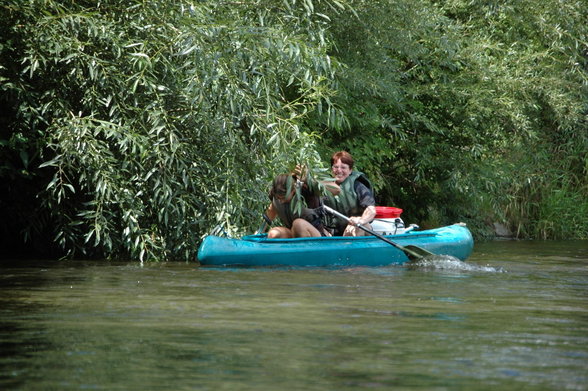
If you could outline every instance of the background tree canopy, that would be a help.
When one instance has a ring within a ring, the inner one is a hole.
[[[488,235],[491,222],[503,222],[522,238],[588,238],[588,35],[586,1],[512,1],[508,2],[404,0],[396,1],[274,0],[238,2],[140,1],[104,1],[2,0],[0,61],[0,175],[5,188],[0,197],[3,246],[20,242],[36,255],[90,256],[144,260],[194,260],[200,239],[213,231],[237,236],[255,228],[267,203],[266,191],[271,178],[301,162],[320,172],[333,150],[348,149],[376,186],[379,204],[403,207],[405,220],[426,226],[466,221],[478,237]]]

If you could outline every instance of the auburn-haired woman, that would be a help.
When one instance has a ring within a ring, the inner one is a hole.
[[[325,204],[350,218],[350,222],[340,219],[334,218],[333,225],[335,236],[360,236],[365,235],[365,232],[357,227],[358,224],[370,228],[369,224],[376,217],[375,200],[371,184],[365,175],[361,172],[353,170],[354,162],[352,155],[345,151],[340,151],[333,154],[331,158],[331,164],[332,174],[335,179],[335,183],[340,186],[340,192],[337,197],[328,195],[325,200]]]

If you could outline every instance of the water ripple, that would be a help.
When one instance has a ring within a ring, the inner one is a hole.
[[[452,271],[478,272],[499,273],[504,273],[507,271],[502,268],[497,268],[487,265],[483,266],[461,261],[457,258],[447,255],[435,255],[437,256],[426,257],[410,264],[411,267],[421,269],[445,270]]]

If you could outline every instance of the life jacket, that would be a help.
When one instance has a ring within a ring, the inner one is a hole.
[[[360,207],[355,188],[356,181],[363,183],[373,194],[373,187],[363,172],[356,171],[352,171],[350,175],[343,182],[339,184],[340,189],[340,193],[336,196],[328,194],[324,200],[324,203],[328,206],[349,217],[352,216],[360,216],[366,208]],[[330,227],[336,227],[339,231],[347,225],[347,221],[334,216],[326,223]]]

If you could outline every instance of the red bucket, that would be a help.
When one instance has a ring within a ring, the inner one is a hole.
[[[376,206],[376,218],[399,218],[403,211],[402,209],[394,207]]]

